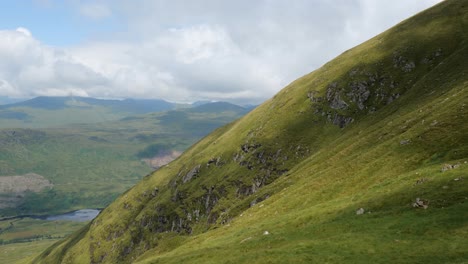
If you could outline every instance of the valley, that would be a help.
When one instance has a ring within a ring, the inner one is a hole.
[[[197,107],[120,117],[116,120],[96,123],[91,121],[89,115],[94,112],[79,112],[76,116],[80,121],[89,123],[74,124],[62,123],[58,126],[49,122],[47,128],[36,128],[41,121],[52,117],[40,117],[25,124],[27,128],[0,128],[0,218],[9,218],[20,215],[52,215],[87,208],[104,208],[118,196],[139,181],[143,176],[177,158],[180,153],[212,130],[239,117],[249,111],[244,108],[223,103],[216,103],[212,109],[207,111],[202,105]],[[37,219],[29,222],[33,231],[24,232],[16,225],[0,235],[0,239],[8,244],[18,241],[23,243],[28,240],[37,241],[37,237],[51,237],[55,242],[58,238],[52,230],[39,227],[48,224],[43,220]],[[56,225],[61,232],[70,233],[83,225],[79,223],[71,225],[65,221],[58,221]],[[66,116],[71,112],[67,109],[55,110],[55,115]],[[3,220],[1,224],[7,226],[13,220]],[[16,124],[3,120],[3,126]],[[34,110],[37,116],[43,112]],[[29,242],[34,249],[34,242]],[[18,220],[20,224],[26,220]]]

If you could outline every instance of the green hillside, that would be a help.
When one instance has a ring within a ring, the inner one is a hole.
[[[0,217],[29,214],[49,214],[85,208],[101,208],[106,206],[120,194],[132,186],[144,176],[163,164],[175,158],[184,150],[215,129],[238,118],[247,112],[242,108],[233,110],[215,107],[209,111],[197,111],[198,107],[125,117],[120,120],[93,124],[69,125],[64,127],[41,129],[0,129]],[[34,189],[33,183],[30,191],[15,185],[23,185],[34,180],[40,183],[45,187]],[[31,173],[38,175],[36,178],[26,177]],[[12,190],[1,186],[12,185]],[[18,178],[14,182],[13,177]],[[19,177],[25,178],[20,181]]]
[[[271,99],[239,120],[216,130],[188,150],[178,159],[147,177],[122,195],[87,226],[43,252],[32,263],[398,263],[467,263],[468,259],[468,94],[468,8],[465,0],[446,0],[341,55],[317,70],[295,81]]]

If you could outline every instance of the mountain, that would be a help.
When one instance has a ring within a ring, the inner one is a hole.
[[[13,98],[11,98],[7,96],[0,96],[0,105],[3,105],[16,103],[22,101],[23,101],[23,99]]]
[[[203,105],[208,103],[212,103],[212,101],[204,100],[200,100],[202,101],[197,101],[192,103],[192,105],[191,103],[192,107],[195,107]]]
[[[119,112],[127,112],[136,114],[140,114],[152,112],[166,111],[174,108],[174,104],[160,99],[127,99],[121,100],[99,99],[87,97],[52,97],[41,96],[32,99],[3,106],[0,108],[9,109],[19,107],[26,107],[53,110],[63,109],[69,107],[74,107],[89,108],[93,106],[103,106],[110,107]]]
[[[227,111],[236,112],[243,112],[247,113],[249,111],[246,108],[226,102],[210,102],[212,103],[207,103],[199,105],[196,106],[191,109],[192,112],[229,112]]]
[[[452,263],[465,263],[468,258],[468,136],[467,132],[468,72],[468,8],[465,0],[446,0],[356,47],[345,52],[319,69],[293,82],[272,98],[239,120],[216,130],[186,151],[176,160],[143,179],[139,184],[123,194],[86,227],[43,252],[32,263]]]
[[[43,128],[63,126],[72,124],[105,122],[118,120],[130,116],[145,114],[155,112],[163,112],[171,110],[192,108],[196,111],[233,111],[237,113],[242,111],[247,112],[249,111],[239,106],[223,102],[199,102],[192,104],[177,104],[158,99],[128,99],[120,100],[100,99],[85,97],[37,97],[32,99],[11,104],[5,105],[0,105],[0,128],[10,128],[14,127],[23,128]]]
[[[176,104],[157,99],[150,99],[146,100],[142,99],[108,100],[83,97],[37,97],[32,99],[7,105],[0,105],[0,128],[20,127],[23,128],[44,128],[54,126],[60,126],[78,123],[93,123],[117,120],[126,116],[154,112],[168,111],[177,108]]]

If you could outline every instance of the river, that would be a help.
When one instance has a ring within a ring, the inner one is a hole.
[[[0,221],[14,220],[15,219],[30,218],[43,220],[50,221],[55,221],[62,220],[71,221],[84,222],[92,220],[99,214],[101,210],[99,209],[80,209],[82,210],[78,210],[69,212],[63,214],[53,215],[37,216],[39,215],[23,215],[8,217],[0,218]]]
[[[92,220],[99,214],[100,210],[94,209],[81,209],[83,210],[79,210],[62,214],[56,215],[52,215],[44,217],[42,219],[51,221],[64,220],[82,222],[88,221]]]

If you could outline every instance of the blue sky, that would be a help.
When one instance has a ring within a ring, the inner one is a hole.
[[[76,5],[69,1],[55,1],[45,2],[37,1],[19,0],[17,1],[4,1],[0,10],[0,23],[1,29],[15,29],[19,27],[23,27],[28,29],[33,33],[36,38],[49,45],[67,47],[65,46],[77,45],[90,39],[97,38],[101,36],[118,30],[119,23],[114,15],[100,19],[94,19],[81,15]]]
[[[293,80],[319,67],[342,52],[368,39],[401,21],[441,1],[439,0],[420,0],[414,1],[400,0],[386,1],[364,0],[239,0],[235,1],[207,0],[190,1],[180,0],[20,0],[16,1],[3,1],[0,11],[0,97],[28,98],[41,95],[52,96],[74,95],[107,98],[160,98],[173,101],[186,102],[200,100],[222,100],[237,103],[259,103],[272,96]]]

